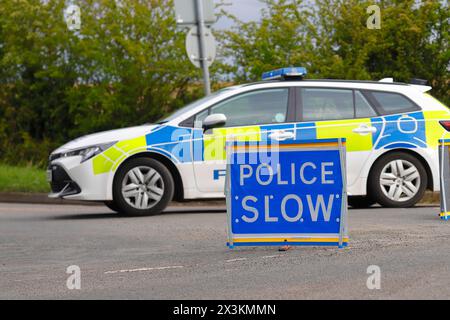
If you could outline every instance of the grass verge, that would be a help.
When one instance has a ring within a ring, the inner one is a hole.
[[[1,164],[0,165],[0,192],[40,192],[45,193],[49,192],[50,188],[48,183],[46,180],[46,174],[45,170],[32,167],[19,167]]]

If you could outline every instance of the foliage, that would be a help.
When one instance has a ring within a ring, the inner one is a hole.
[[[192,92],[192,82],[198,81],[199,73],[188,61],[184,49],[184,31],[176,29],[172,2],[167,0],[123,0],[119,1],[97,0],[78,1],[82,14],[82,23],[80,32],[69,31],[63,19],[65,1],[15,0],[2,0],[0,7],[0,157],[12,162],[18,159],[25,159],[42,165],[51,149],[68,140],[87,133],[155,121],[198,96],[198,92]]]
[[[200,70],[193,67],[185,55],[184,42],[186,31],[176,27],[172,0],[78,0],[74,2],[81,7],[81,31],[69,31],[63,19],[63,12],[68,2],[64,0],[0,0],[0,160],[12,163],[32,163],[44,167],[49,152],[66,141],[91,132],[140,124],[155,121],[187,103],[201,96]],[[215,32],[220,45],[219,58],[211,70],[215,88],[228,84],[259,80],[263,71],[290,65],[305,65],[313,78],[378,79],[387,77],[406,82],[415,77],[426,79],[434,86],[433,94],[445,103],[450,104],[449,83],[450,56],[449,43],[449,8],[447,0],[378,0],[374,1],[342,0],[260,0],[266,4],[260,21],[243,22],[222,10],[221,14],[235,21],[234,27],[229,30]],[[367,6],[377,3],[381,8],[381,30],[367,29]]]
[[[235,17],[228,15],[235,23],[234,29],[223,32],[224,42],[224,55],[234,57],[224,68],[237,82],[253,81],[259,79],[263,71],[289,65],[302,65],[307,67],[312,78],[364,79],[377,80],[386,77],[394,77],[396,81],[408,82],[413,78],[426,79],[434,88],[433,93],[448,104],[450,100],[449,83],[450,58],[449,39],[449,27],[450,11],[447,1],[386,0],[372,1],[348,0],[317,0],[313,1],[291,0],[260,0],[268,6],[264,11],[260,22],[243,22]],[[368,6],[378,4],[381,10],[381,29],[367,29],[367,20],[370,15],[367,11]]]

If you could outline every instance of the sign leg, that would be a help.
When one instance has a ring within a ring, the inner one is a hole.
[[[346,227],[347,219],[348,208],[347,201],[347,195],[346,188],[347,190],[346,167],[346,159],[345,154],[346,156],[346,151],[341,139],[339,138],[338,140],[340,160],[341,164],[342,185],[341,200],[341,210],[340,221],[339,238],[339,242],[338,247],[343,249],[344,245],[344,237],[347,230],[347,225]]]

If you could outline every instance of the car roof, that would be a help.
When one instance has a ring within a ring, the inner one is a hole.
[[[209,103],[211,105],[234,95],[260,89],[271,88],[294,87],[308,87],[312,88],[319,87],[327,87],[341,89],[348,89],[365,90],[382,91],[400,93],[407,96],[409,98],[413,97],[414,101],[419,101],[421,106],[425,104],[423,92],[430,91],[431,87],[427,86],[404,83],[400,82],[384,81],[356,80],[322,79],[287,79],[285,80],[267,80],[241,84],[228,87],[223,90],[224,96],[220,97],[218,96]],[[195,109],[183,116],[177,123],[186,119],[204,108],[199,106]]]
[[[322,82],[337,83],[346,83],[365,84],[388,85],[394,85],[407,86],[411,85],[406,83],[400,82],[384,82],[368,80],[352,80],[330,79],[304,79],[302,80],[270,80],[258,81],[250,83],[244,84],[241,86],[249,86],[267,83],[294,83],[298,84],[312,82],[319,82],[324,83]]]

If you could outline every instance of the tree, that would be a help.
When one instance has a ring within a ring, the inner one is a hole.
[[[267,7],[262,12],[261,21],[242,22],[234,16],[228,14],[228,17],[234,21],[235,25],[232,29],[221,34],[224,39],[222,55],[230,58],[224,70],[231,74],[231,78],[237,82],[253,81],[259,80],[263,72],[282,66],[301,65],[308,66],[313,54],[313,44],[308,31],[311,27],[309,19],[311,13],[308,7],[300,0],[263,0]]]
[[[223,51],[225,56],[230,57],[227,70],[232,72],[231,78],[239,82],[259,79],[262,72],[283,66],[302,65],[308,68],[310,78],[326,78],[376,80],[386,77],[394,77],[396,81],[408,82],[413,78],[423,78],[433,85],[433,93],[445,102],[450,103],[449,86],[450,53],[449,48],[449,7],[447,1],[386,0],[370,1],[348,0],[318,0],[306,2],[291,0],[260,0],[266,3],[267,9],[262,12],[261,22],[243,22],[231,16],[236,24],[233,30],[224,32],[225,41]],[[368,12],[367,8],[375,4],[381,8],[381,29],[367,29]]]
[[[43,164],[50,150],[70,139],[86,133],[155,121],[195,97],[199,93],[192,89],[192,85],[199,77],[199,71],[190,64],[184,51],[184,31],[176,29],[172,0],[124,0],[118,1],[96,0],[81,0],[76,2],[81,8],[81,30],[77,32],[69,31],[63,19],[65,0],[46,1],[34,0],[2,0],[0,7],[0,107],[0,158],[9,160],[26,159]]]
[[[69,31],[63,19],[66,0],[0,0],[0,160],[15,163],[29,161],[44,165],[49,152],[60,144],[78,136],[97,131],[152,122],[201,95],[200,70],[193,67],[187,58],[184,47],[185,31],[176,27],[172,0],[77,0],[76,4],[81,7],[81,31]],[[450,104],[449,83],[450,56],[449,43],[449,8],[447,0],[376,0],[372,1],[342,0],[259,0],[266,4],[260,21],[244,22],[222,11],[226,15],[235,21],[235,26],[230,30],[215,33],[220,43],[221,61],[216,62],[212,67],[213,78],[219,81],[236,83],[259,80],[264,71],[286,66],[302,65],[308,68],[310,78],[377,79],[393,76],[396,80],[408,82],[412,78],[426,78],[433,87],[433,95]],[[368,16],[367,7],[374,4],[381,7],[381,29],[368,29],[366,23]]]
[[[433,93],[441,99],[449,101],[449,93],[448,89],[450,58],[448,29],[450,16],[448,4],[442,1],[388,0],[375,2],[381,9],[381,30],[366,28],[367,13],[366,8],[374,2],[357,1],[355,0],[339,4],[336,12],[332,15],[333,19],[332,47],[342,63],[331,69],[332,77],[341,77],[347,79],[371,79],[375,80],[387,77],[392,77],[397,81],[408,82],[413,78],[420,78],[425,79],[434,86]]]

